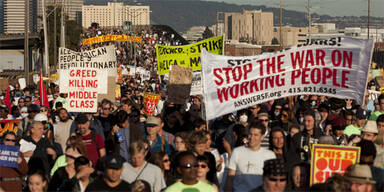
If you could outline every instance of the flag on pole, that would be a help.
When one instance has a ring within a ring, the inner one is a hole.
[[[4,104],[7,106],[9,111],[8,110],[8,114],[11,114],[11,106],[10,91],[10,86],[8,82],[8,85],[6,93],[4,100]]]
[[[46,91],[45,88],[44,82],[42,77],[42,73],[40,70],[40,77],[39,90],[40,100],[40,104],[41,106],[45,106],[49,107],[49,104]]]

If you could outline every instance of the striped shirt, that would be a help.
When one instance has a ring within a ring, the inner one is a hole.
[[[269,149],[269,139],[270,133],[269,129],[267,129],[263,140],[261,142],[261,148],[268,149]]]

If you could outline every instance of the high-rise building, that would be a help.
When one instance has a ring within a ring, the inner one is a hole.
[[[0,0],[0,34],[3,34],[4,32],[4,0]]]
[[[244,10],[242,13],[225,13],[224,17],[226,40],[245,41],[254,43],[262,45],[270,45],[273,37],[273,12],[263,12],[260,10],[254,10],[250,11]]]
[[[0,4],[4,5],[2,9],[3,14],[0,13],[3,17],[0,16],[0,23],[2,23],[2,29],[1,33],[24,33],[25,19],[25,12],[26,0],[1,0]],[[29,32],[37,32],[41,27],[38,26],[38,0],[29,0]],[[0,10],[1,13],[1,7]],[[1,26],[0,29],[1,31]]]
[[[125,22],[129,22],[133,25],[150,25],[150,6],[126,6],[122,3],[107,2],[109,3],[105,6],[85,5],[82,6],[82,26],[86,28],[91,26],[92,23],[98,23],[100,27],[121,27]]]

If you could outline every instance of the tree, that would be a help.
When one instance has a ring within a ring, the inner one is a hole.
[[[214,36],[213,32],[210,30],[208,26],[207,25],[202,35],[202,39],[206,39],[210,38]]]
[[[272,40],[271,44],[274,45],[278,45],[279,43],[278,39],[277,39],[275,36]]]

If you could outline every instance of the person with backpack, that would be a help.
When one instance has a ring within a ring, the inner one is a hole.
[[[75,122],[77,126],[76,134],[80,136],[83,142],[87,152],[86,153],[86,157],[90,160],[91,160],[93,166],[97,165],[98,160],[105,156],[106,155],[105,144],[103,139],[101,135],[91,130],[90,126],[90,122],[86,115],[82,113],[75,118]]]

